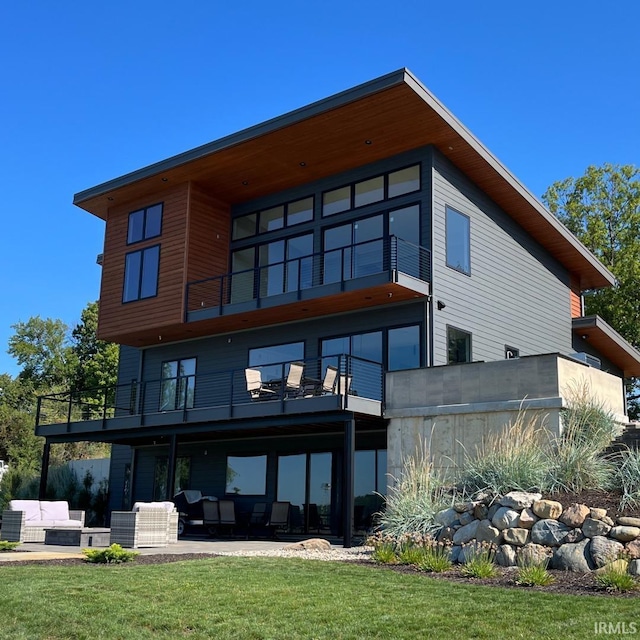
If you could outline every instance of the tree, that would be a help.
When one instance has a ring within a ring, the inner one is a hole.
[[[50,389],[57,386],[66,384],[69,380],[69,376],[74,367],[72,362],[73,356],[68,339],[68,326],[60,320],[44,319],[36,316],[31,318],[26,322],[19,322],[11,326],[15,331],[14,335],[10,337],[8,353],[14,357],[22,367],[19,377],[23,381],[32,385],[36,389]]]
[[[638,285],[640,281],[640,169],[632,165],[618,165],[606,164],[601,167],[589,166],[583,176],[554,183],[542,197],[549,208],[611,271],[617,279],[616,286],[585,293],[585,311],[588,315],[598,314],[634,346],[640,348],[640,291]],[[631,380],[628,384],[630,415],[637,417],[640,408],[637,380]]]

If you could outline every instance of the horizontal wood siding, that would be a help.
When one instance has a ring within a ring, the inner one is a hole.
[[[185,273],[184,268],[188,203],[188,185],[184,184],[164,193],[163,206],[162,232],[161,236],[131,245],[127,245],[128,214],[132,211],[160,201],[152,197],[110,209],[107,220],[102,277],[98,334],[101,339],[116,340],[122,334],[130,334],[140,330],[153,328],[160,332],[163,326],[181,322],[183,317]],[[160,260],[157,297],[122,304],[125,258],[127,253],[160,243]]]
[[[569,290],[569,273],[493,202],[437,151],[434,156],[433,191],[433,297],[447,305],[443,310],[434,309],[434,365],[447,364],[446,326],[451,325],[472,334],[472,358],[476,361],[502,359],[505,345],[520,349],[520,356],[553,352],[568,353],[571,349],[571,314]],[[471,276],[465,275],[446,266],[445,212],[446,205],[470,217]]]
[[[226,274],[230,271],[228,262],[231,218],[229,205],[211,196],[195,185],[191,185],[189,213],[187,248],[187,282],[195,281]]]
[[[582,310],[582,299],[581,292],[578,279],[572,276],[571,281],[570,297],[571,313],[571,318],[580,317],[583,315]]]

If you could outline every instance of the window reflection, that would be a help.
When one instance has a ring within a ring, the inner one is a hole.
[[[238,495],[265,495],[266,491],[266,475],[267,455],[259,455],[257,456],[227,456],[226,484],[226,493]]]

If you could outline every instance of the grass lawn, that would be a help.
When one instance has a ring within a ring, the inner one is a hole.
[[[554,639],[593,638],[595,623],[640,623],[640,612],[637,598],[563,596],[533,592],[524,588],[506,589],[455,584],[421,575],[396,573],[391,570],[339,563],[290,559],[221,557],[204,560],[153,565],[90,565],[72,566],[4,564],[0,566],[0,638],[57,640],[62,639],[213,638],[217,639],[324,638],[335,640],[346,638],[448,638],[456,640],[463,638],[545,638]]]

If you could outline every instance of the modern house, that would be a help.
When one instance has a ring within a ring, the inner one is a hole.
[[[46,437],[43,482],[51,443],[89,439],[111,443],[111,509],[129,508],[133,501],[170,498],[177,490],[188,488],[235,501],[236,513],[249,513],[256,502],[290,501],[292,528],[341,535],[348,546],[354,529],[363,528],[386,488],[388,471],[395,473],[420,436],[434,435],[436,454],[453,457],[505,422],[522,403],[549,416],[552,428],[560,428],[558,415],[570,386],[584,380],[625,421],[623,378],[640,375],[640,354],[598,317],[583,317],[582,292],[615,284],[613,276],[414,76],[402,69],[295,111],[76,194],[74,204],[106,221],[98,337],[121,344],[119,387],[105,392],[86,390],[41,399],[36,434]]]

